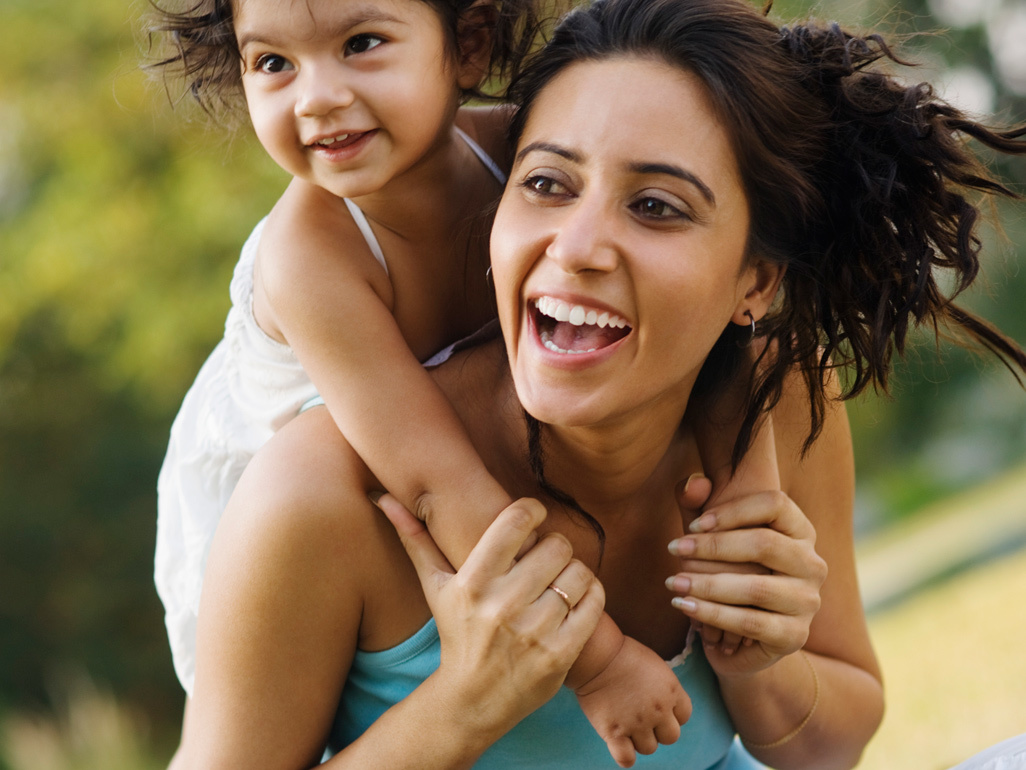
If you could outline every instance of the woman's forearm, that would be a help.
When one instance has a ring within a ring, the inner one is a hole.
[[[790,768],[845,769],[854,767],[882,718],[883,708],[883,686],[875,676],[854,664],[802,650],[787,656],[768,668],[753,675],[720,678],[721,692],[738,732],[750,753],[761,761],[783,770]]]

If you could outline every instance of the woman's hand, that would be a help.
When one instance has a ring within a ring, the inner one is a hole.
[[[499,514],[458,572],[454,571],[422,523],[387,493],[376,502],[396,529],[416,569],[441,639],[441,665],[434,675],[450,704],[493,742],[523,718],[549,700],[561,686],[570,667],[593,632],[604,607],[604,591],[590,570],[572,556],[571,546],[564,537],[552,534],[538,537],[535,531],[547,515],[544,507],[534,499],[519,499]],[[568,598],[549,588],[557,585]]]
[[[703,628],[712,627],[744,643],[729,645],[706,644],[707,659],[719,675],[753,673],[802,648],[807,640],[812,619],[820,607],[820,589],[828,573],[826,563],[815,551],[815,529],[795,503],[783,492],[762,492],[713,507],[694,520],[688,534],[670,543],[671,552],[681,557],[683,570],[668,581],[668,585],[677,595],[672,604]],[[708,564],[717,562],[724,565],[724,571],[707,571]]]

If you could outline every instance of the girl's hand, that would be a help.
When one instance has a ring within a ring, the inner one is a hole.
[[[547,515],[544,507],[534,499],[520,499],[499,513],[459,571],[454,571],[422,523],[387,493],[376,502],[396,529],[416,569],[441,639],[441,664],[432,677],[438,679],[449,705],[474,723],[472,727],[495,740],[551,698],[561,686],[568,671],[595,628],[604,608],[604,591],[586,565],[572,558],[572,548],[564,537],[552,534],[538,537],[535,531]],[[554,584],[569,597],[549,589]]]
[[[673,605],[704,628],[712,627],[745,642],[732,646],[706,644],[706,655],[715,671],[721,675],[755,673],[805,646],[812,619],[820,607],[820,589],[828,572],[826,562],[815,552],[815,529],[797,505],[783,492],[764,492],[741,498],[707,510],[690,525],[690,533],[670,543],[670,551],[682,558],[682,565],[700,568],[682,571],[668,580],[668,587],[679,595],[673,598]],[[708,572],[701,569],[710,562],[721,563],[720,571]]]

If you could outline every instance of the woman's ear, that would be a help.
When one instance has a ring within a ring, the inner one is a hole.
[[[786,271],[786,265],[757,257],[743,272],[740,285],[744,290],[743,296],[737,305],[731,319],[733,323],[742,326],[749,326],[749,314],[756,320],[761,319],[768,311],[776,296]]]
[[[465,90],[477,87],[486,76],[489,69],[496,25],[498,20],[498,10],[491,0],[478,0],[469,8],[462,12],[457,23],[457,80],[460,88]]]

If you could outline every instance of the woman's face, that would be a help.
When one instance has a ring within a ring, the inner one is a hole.
[[[497,213],[490,245],[499,312],[518,395],[526,410],[545,423],[569,426],[598,425],[643,414],[649,419],[663,413],[671,426],[678,424],[699,369],[717,338],[731,321],[747,324],[746,308],[759,318],[773,296],[763,302],[766,282],[776,288],[774,269],[744,260],[750,215],[730,141],[697,77],[654,58],[630,57],[575,63],[558,75],[536,99],[520,141],[509,183]]]

